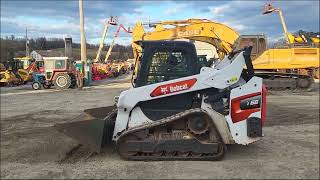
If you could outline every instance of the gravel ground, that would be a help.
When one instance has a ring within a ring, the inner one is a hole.
[[[130,86],[129,77],[122,77],[120,81],[104,81],[97,83],[93,87],[82,90],[72,89],[63,91],[51,90],[34,91],[30,89],[21,89],[17,88],[1,90],[1,178],[110,178],[221,178],[310,178],[319,179],[319,91],[318,84],[312,92],[294,92],[290,91],[278,92],[269,92],[267,99],[267,118],[264,130],[265,137],[260,141],[248,146],[233,145],[229,146],[225,158],[221,161],[214,162],[186,161],[170,161],[142,162],[124,161],[111,148],[100,154],[91,156],[82,146],[75,156],[68,157],[66,153],[77,146],[77,142],[55,131],[52,126],[56,123],[68,122],[74,117],[80,114],[84,109],[112,105],[114,96]]]

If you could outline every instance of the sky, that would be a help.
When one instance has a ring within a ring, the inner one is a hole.
[[[238,31],[241,34],[263,34],[267,35],[269,42],[283,37],[283,31],[279,16],[275,13],[264,15],[260,14],[264,4],[269,1],[264,0],[248,1],[179,1],[151,1],[145,0],[127,1],[123,0],[113,1],[84,0],[85,29],[87,42],[93,44],[98,44],[100,40],[104,27],[104,22],[111,16],[117,16],[120,23],[127,27],[133,27],[137,21],[148,22],[154,22],[166,20],[180,20],[194,18],[208,19],[216,22],[223,23]],[[25,37],[25,28],[28,28],[28,37],[35,37],[61,38],[65,35],[71,35],[74,42],[80,42],[79,29],[79,5],[78,0],[26,0],[22,1],[16,0],[1,0],[1,37],[13,35],[17,37]],[[319,0],[293,0],[281,1],[273,0],[273,6],[282,8],[288,28],[288,31],[293,32],[300,30],[319,32]],[[128,45],[131,43],[131,35],[126,33],[122,32],[116,42],[119,44]],[[110,43],[117,27],[111,27],[107,38],[105,42]]]

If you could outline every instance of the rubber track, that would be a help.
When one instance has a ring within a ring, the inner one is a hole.
[[[286,73],[268,72],[256,72],[256,76],[260,77],[266,80],[268,80],[274,78],[276,79],[272,80],[273,81],[278,81],[280,85],[281,79],[287,78],[288,79],[292,79],[296,78],[296,82],[298,78],[299,79],[307,79],[309,82],[309,86],[304,88],[301,87],[297,84],[295,88],[289,88],[290,91],[291,90],[297,90],[304,91],[311,87],[314,82],[313,78],[308,75],[304,75],[291,73]],[[284,90],[288,90],[288,88],[285,86],[281,87],[277,86],[273,87],[267,87],[268,90],[276,90],[280,91]]]
[[[195,160],[199,161],[216,160],[220,160],[223,158],[226,148],[226,147],[223,142],[219,143],[218,151],[220,151],[215,155],[207,155],[199,157],[197,156],[194,157],[190,156],[186,157],[172,156],[149,156],[151,155],[145,156],[133,156],[127,157],[126,155],[122,155],[118,148],[123,138],[131,134],[140,130],[151,128],[165,124],[179,119],[185,117],[194,113],[203,113],[207,114],[207,112],[199,108],[193,108],[195,109],[190,109],[185,111],[156,121],[149,124],[147,124],[135,127],[126,131],[122,134],[121,134],[116,142],[117,150],[120,156],[125,159],[129,160],[144,161],[156,161],[187,160]]]

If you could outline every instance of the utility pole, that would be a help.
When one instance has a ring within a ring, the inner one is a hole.
[[[84,21],[83,4],[83,0],[79,0],[79,6],[80,24],[80,30],[81,48],[81,64],[82,62],[81,74],[85,76],[83,77],[82,78],[83,81],[84,77],[88,77],[87,75],[87,71],[84,69],[87,68],[87,62],[86,41],[84,29]]]
[[[26,47],[26,56],[27,58],[30,54],[29,53],[29,42],[27,34],[27,27],[26,30],[26,45],[25,43]]]

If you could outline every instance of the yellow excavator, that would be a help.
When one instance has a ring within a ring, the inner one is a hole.
[[[142,54],[140,42],[144,40],[163,40],[186,39],[193,41],[198,41],[205,42],[214,46],[220,59],[233,50],[242,48],[245,46],[252,45],[253,49],[251,54],[255,71],[257,75],[265,79],[266,86],[270,89],[282,89],[308,88],[313,82],[313,77],[319,77],[319,48],[317,45],[320,39],[316,37],[309,38],[312,42],[306,42],[304,36],[297,37],[287,32],[283,17],[281,13],[280,16],[283,23],[286,37],[288,40],[288,46],[279,48],[267,49],[267,38],[263,35],[239,35],[235,30],[223,24],[214,22],[204,19],[191,19],[179,21],[167,21],[145,24],[138,22],[133,29],[132,35],[133,39],[132,47],[135,60],[135,75],[139,70],[139,60]],[[152,31],[147,32],[143,29],[146,24],[154,28]],[[269,5],[263,14],[272,10]],[[282,12],[279,9],[275,11]]]

